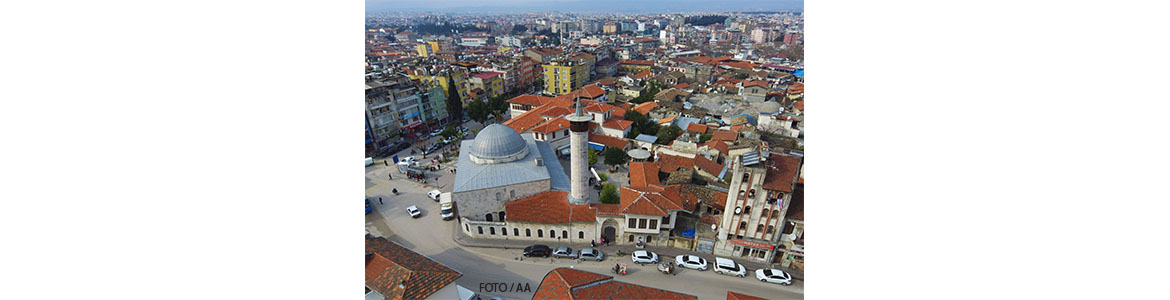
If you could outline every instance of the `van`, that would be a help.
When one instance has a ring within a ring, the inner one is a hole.
[[[365,166],[369,166],[373,164],[374,162],[373,158],[372,157],[369,157],[365,158]]]
[[[724,258],[716,257],[716,265],[714,269],[714,272],[730,276],[745,277],[747,273],[746,268],[730,259]]]
[[[451,198],[451,193],[443,193],[439,196],[440,208],[440,214],[443,220],[449,220],[454,218],[454,209],[453,202]]]

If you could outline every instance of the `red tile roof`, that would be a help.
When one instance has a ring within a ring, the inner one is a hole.
[[[694,296],[630,283],[617,281],[611,276],[569,268],[555,268],[547,274],[538,286],[533,296],[532,300],[547,300],[568,299],[572,300],[587,299],[698,299]]]
[[[520,133],[523,133],[545,121],[545,120],[541,115],[545,110],[549,109],[549,106],[541,106],[501,123],[506,126],[510,127]]]
[[[560,130],[567,129],[569,125],[569,121],[561,117],[556,117],[538,125],[530,129],[531,131],[540,133],[547,134]]]
[[[770,87],[766,81],[758,80],[748,80],[750,81],[746,81],[743,83],[743,87],[756,86],[758,86],[766,89]]]
[[[693,169],[694,163],[694,157],[689,157],[677,156],[659,153],[655,162],[662,172],[670,173],[676,171],[681,168],[684,169]]]
[[[547,97],[535,95],[530,95],[527,94],[523,95],[517,96],[507,101],[507,102],[511,103],[524,104],[536,106],[540,106],[545,104],[549,102],[554,97]]]
[[[738,133],[734,131],[724,130],[717,130],[713,132],[711,140],[724,141],[730,141],[734,140],[738,137]]]
[[[603,124],[604,127],[617,129],[624,130],[630,127],[633,123],[632,121],[620,120],[621,119],[612,118]]]
[[[680,191],[681,187],[677,185],[668,186],[654,185],[647,185],[636,187],[622,187],[620,194],[621,198],[620,201],[622,208],[621,212],[624,214],[635,214],[665,216],[669,214],[669,210],[684,210],[683,201]]]
[[[424,299],[459,278],[462,274],[424,256],[381,237],[376,237],[366,234],[366,286],[380,293],[390,299]]]
[[[648,71],[644,71],[637,73],[632,76],[631,77],[635,79],[644,79],[650,77],[651,77],[651,73]]]
[[[792,192],[793,185],[799,169],[800,158],[796,157],[776,154],[771,154],[766,162],[767,168],[763,187],[768,190],[787,192]]]
[[[611,147],[621,149],[625,149],[629,142],[629,141],[623,138],[614,137],[605,135],[597,134],[590,134],[588,139],[589,141],[604,145],[607,147]]]
[[[723,169],[725,167],[701,155],[696,155],[694,160],[695,166],[704,171],[713,175],[718,176]]]
[[[704,146],[716,149],[721,153],[725,154],[729,154],[729,146],[726,142],[711,140],[707,142],[702,145]]]
[[[804,109],[803,106],[804,102],[802,99],[801,101],[797,101],[793,103],[794,107],[798,110],[802,111],[803,113]]]
[[[676,118],[676,116],[672,116],[670,117],[664,118],[658,121],[657,123],[660,124],[665,124],[673,122]]]
[[[567,107],[557,106],[548,105],[550,106],[540,115],[543,116],[552,117],[556,117],[563,116],[575,112]]]
[[[596,209],[598,215],[602,215],[619,216],[621,215],[620,210],[621,208],[619,204],[589,204],[590,207]]]
[[[728,291],[728,293],[726,297],[727,300],[768,300],[765,298],[751,296]]]
[[[683,89],[689,88],[690,86],[688,83],[684,82],[682,83],[680,83],[673,86],[672,88]]]
[[[633,109],[639,113],[643,115],[644,115],[648,114],[651,110],[659,106],[657,102],[649,101],[650,102],[646,102],[636,105]]]
[[[709,129],[707,125],[696,123],[689,123],[686,129],[688,131],[702,133],[707,133],[708,129]]]
[[[573,205],[568,202],[568,191],[548,191],[524,198],[505,202],[506,221],[548,223],[596,222],[596,211],[585,204],[579,205]]]
[[[659,184],[658,171],[658,167],[654,163],[646,162],[629,162],[629,172],[630,186],[636,187],[649,185],[650,184]]]
[[[503,73],[495,72],[483,72],[481,73],[475,74],[474,77],[482,79],[486,79],[497,76],[501,75]]]

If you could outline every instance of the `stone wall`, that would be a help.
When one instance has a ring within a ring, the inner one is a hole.
[[[600,236],[597,230],[599,223],[593,222],[549,223],[515,222],[488,222],[463,219],[462,229],[468,237],[488,239],[526,241],[550,243],[562,243],[587,244],[591,241],[600,241]],[[568,236],[564,236],[566,232]]]
[[[499,221],[498,214],[504,211],[504,202],[523,198],[550,190],[550,179],[540,180],[506,186],[461,192],[452,195],[460,216],[471,220],[482,221],[486,221],[486,214],[493,214],[492,221]],[[498,201],[496,197],[497,192],[501,195]],[[512,194],[513,190],[515,193],[514,198]]]

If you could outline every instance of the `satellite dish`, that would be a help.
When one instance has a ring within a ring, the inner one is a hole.
[[[712,224],[711,227],[713,231],[715,231],[717,227],[717,225],[716,224]]]
[[[734,214],[740,214],[742,209],[740,208],[742,207],[736,207],[734,211]]]

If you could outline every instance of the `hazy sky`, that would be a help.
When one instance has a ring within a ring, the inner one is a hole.
[[[604,11],[642,13],[706,10],[733,11],[786,10],[799,10],[803,8],[803,0],[737,0],[733,1],[719,0],[546,0],[542,1],[532,0],[366,0],[366,8],[368,12],[391,11],[427,11],[450,12],[488,12],[495,13],[506,12],[557,11],[566,12],[589,11]]]

